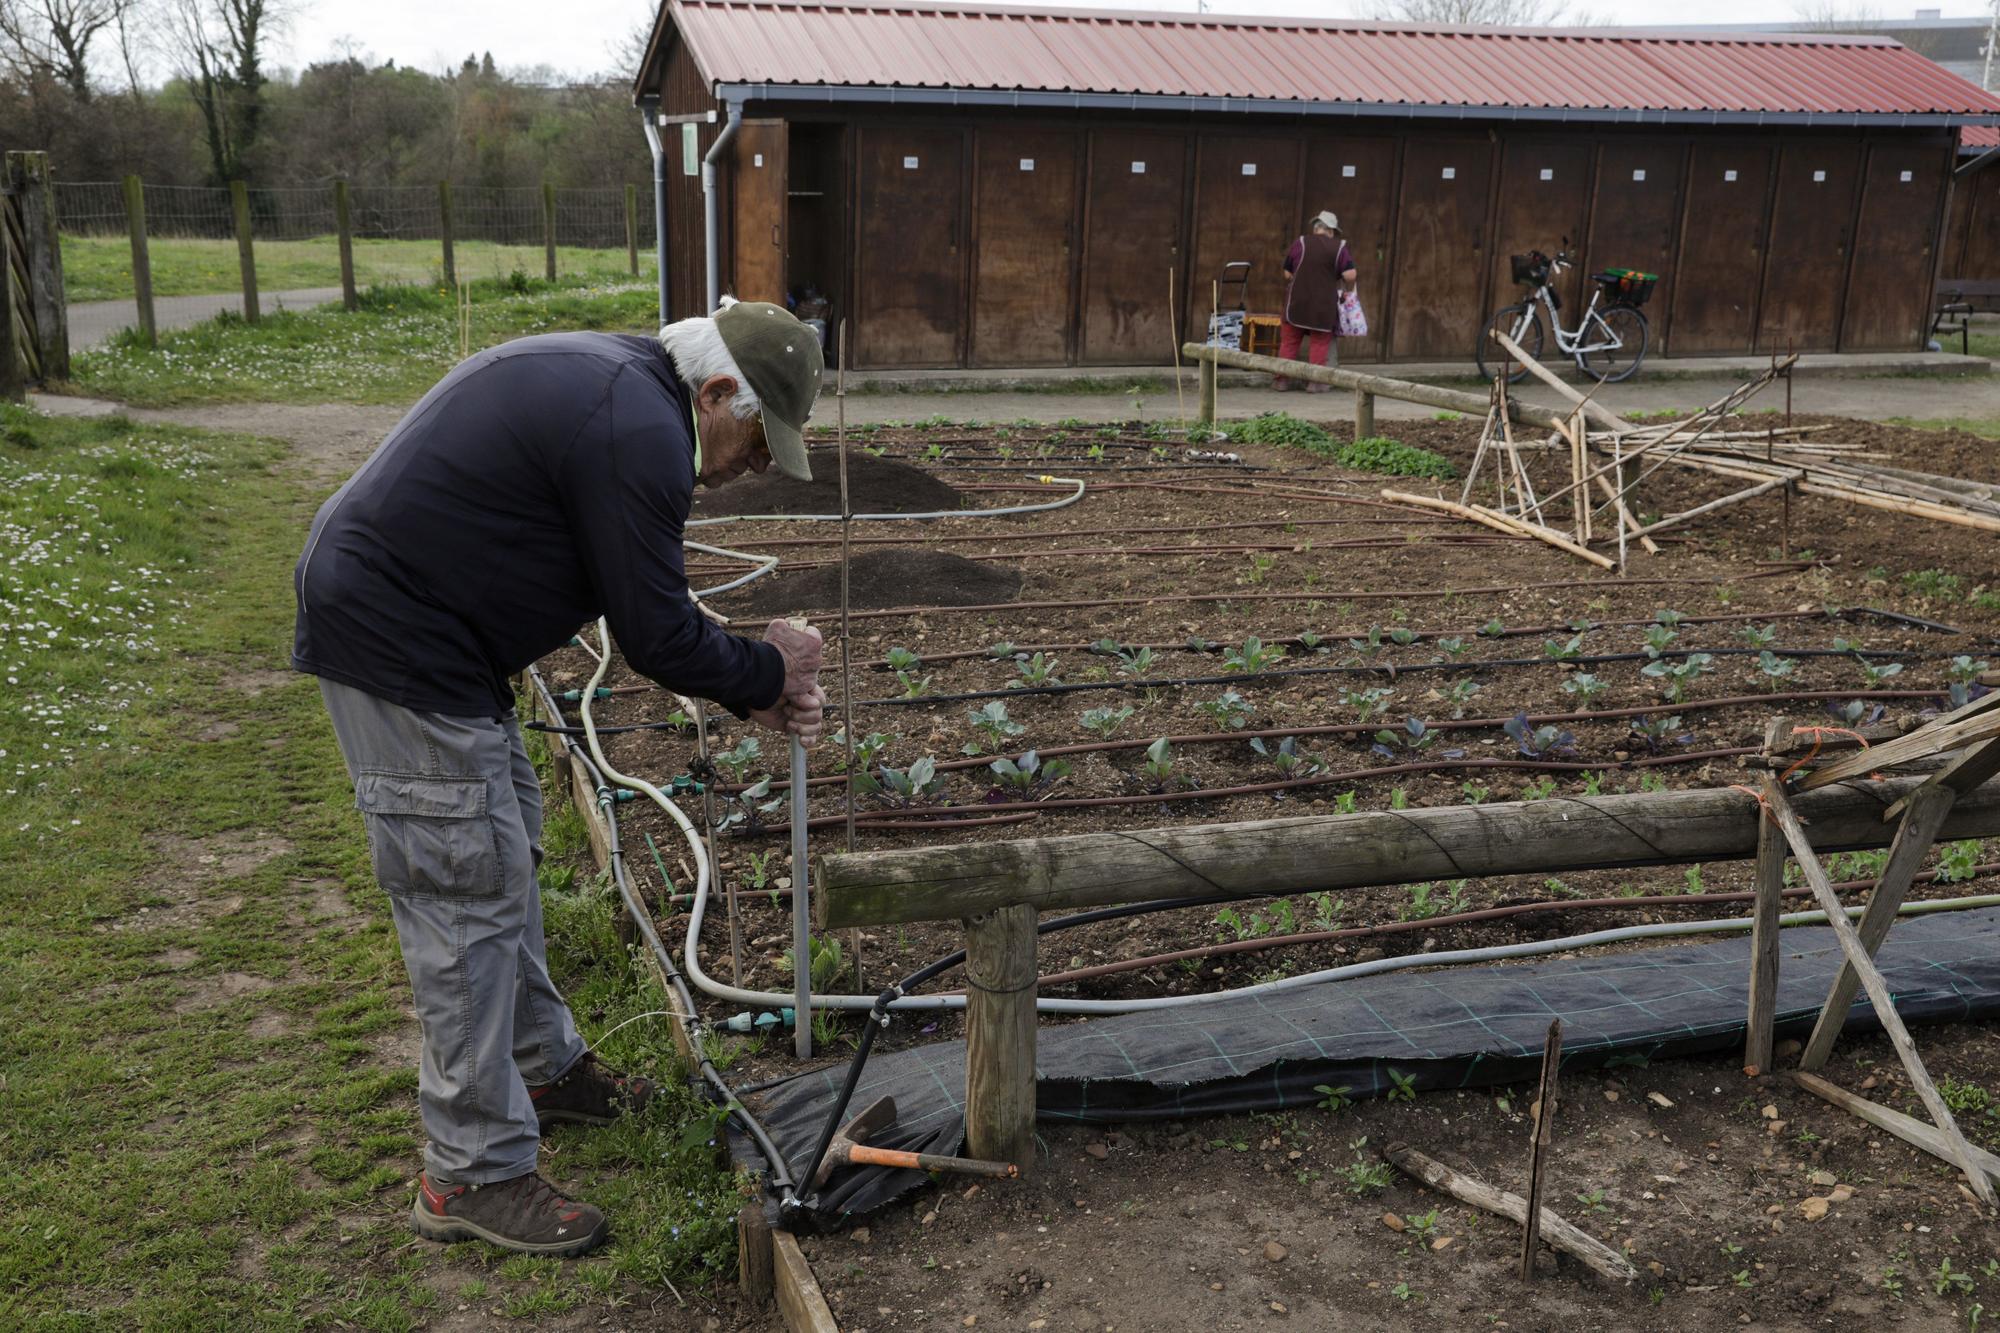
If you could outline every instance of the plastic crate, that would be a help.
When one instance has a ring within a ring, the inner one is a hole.
[[[1657,283],[1658,275],[1624,268],[1613,268],[1594,274],[1593,278],[1602,288],[1606,299],[1611,303],[1637,307],[1643,306],[1653,293]]]

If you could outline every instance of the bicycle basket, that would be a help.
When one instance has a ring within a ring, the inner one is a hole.
[[[1600,285],[1607,302],[1634,307],[1642,307],[1653,293],[1659,275],[1623,268],[1613,268],[1594,274],[1592,279]]]
[[[1540,286],[1545,280],[1549,270],[1547,257],[1537,251],[1524,255],[1510,255],[1513,282]]]

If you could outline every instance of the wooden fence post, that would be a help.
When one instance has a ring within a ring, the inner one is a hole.
[[[353,262],[349,188],[346,178],[337,178],[334,183],[334,199],[343,306],[346,311],[353,312],[359,308]]]
[[[0,209],[0,396],[11,402],[24,401],[27,369],[19,339],[19,324],[15,316],[16,270],[13,230],[4,217],[4,209]]]
[[[1199,391],[1197,415],[1198,424],[1207,429],[1213,429],[1217,407],[1217,382],[1218,368],[1213,360],[1201,360],[1197,362]]]
[[[637,186],[629,182],[625,187],[625,226],[628,256],[628,271],[633,276],[637,276],[639,272],[637,241]]]
[[[246,183],[240,180],[230,182],[231,201],[238,243],[244,315],[246,322],[254,325],[260,322],[260,308],[255,267],[250,211]]]
[[[1024,1174],[1032,1167],[1034,1142],[1036,1011],[1036,912],[1032,906],[1017,903],[966,919],[967,954],[965,964],[967,999],[966,1154],[980,1160],[1013,1162]]]
[[[27,290],[40,365],[40,378],[45,382],[69,378],[69,356],[66,304],[55,197],[47,153],[18,151],[6,154],[8,184],[16,197],[26,254]]]
[[[137,173],[125,176],[123,188],[130,234],[132,266],[139,331],[150,345],[157,346],[157,329],[150,269],[149,247],[146,230],[143,184]]]
[[[1762,816],[1761,807],[1755,866],[1755,890],[1743,1069],[1750,1077],[1770,1073],[1774,1046],[1774,1027],[1780,963],[1780,924],[1785,867],[1789,852],[1782,832],[1771,818]],[[1781,726],[1786,734],[1792,729],[1789,722],[1773,723],[1773,733]]]
[[[449,181],[440,181],[439,186],[439,198],[442,246],[442,283],[448,290],[456,287],[453,223],[453,208],[452,189]]]
[[[1371,438],[1375,435],[1375,395],[1367,390],[1357,388],[1354,392],[1354,437],[1356,441]]]
[[[545,181],[543,185],[543,210],[545,253],[545,278],[552,284],[557,278],[556,237],[556,201],[555,188],[552,183]]]

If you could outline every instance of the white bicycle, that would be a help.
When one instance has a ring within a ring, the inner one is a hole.
[[[1537,251],[1511,257],[1513,280],[1533,289],[1524,301],[1502,307],[1485,323],[1475,355],[1483,379],[1505,372],[1509,383],[1518,382],[1529,372],[1492,338],[1493,330],[1503,331],[1527,354],[1540,360],[1547,334],[1552,333],[1560,353],[1573,359],[1579,370],[1604,383],[1627,380],[1641,365],[1648,344],[1649,324],[1639,307],[1651,295],[1656,276],[1617,268],[1591,275],[1595,288],[1575,330],[1563,329],[1559,314],[1561,299],[1551,280],[1572,265],[1566,236],[1564,247],[1553,259]]]

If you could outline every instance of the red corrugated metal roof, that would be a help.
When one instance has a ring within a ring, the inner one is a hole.
[[[1960,128],[1960,144],[1962,150],[1984,151],[2000,146],[2000,126],[1992,125],[1967,125]]]
[[[1248,99],[1405,107],[1856,115],[2000,115],[2000,100],[1889,39],[1811,34],[1677,34],[1597,29],[1455,29],[1393,24],[941,5],[889,6],[873,3],[787,3],[782,0],[670,0],[668,11],[710,83],[943,89]]]

